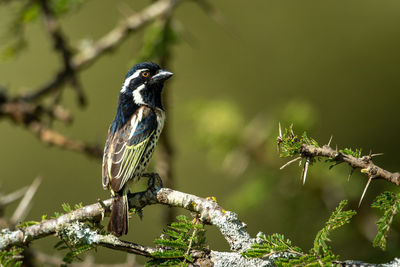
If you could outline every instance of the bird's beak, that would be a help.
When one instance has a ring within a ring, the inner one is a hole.
[[[151,82],[154,83],[162,82],[170,78],[173,74],[174,73],[162,69],[158,71],[156,75],[155,75],[151,78]]]

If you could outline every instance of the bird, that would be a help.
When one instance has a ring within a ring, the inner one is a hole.
[[[104,150],[102,169],[102,185],[105,190],[110,190],[113,199],[112,202],[110,218],[107,231],[118,237],[128,233],[128,214],[129,208],[127,195],[130,191],[130,186],[139,180],[142,176],[150,160],[164,125],[165,119],[165,111],[162,104],[162,91],[165,81],[171,77],[173,73],[152,62],[145,62],[134,65],[126,75],[119,93],[118,105],[115,117],[109,128]]]

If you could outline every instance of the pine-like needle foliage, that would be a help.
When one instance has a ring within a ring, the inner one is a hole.
[[[373,242],[373,247],[379,247],[383,250],[387,249],[386,248],[386,241],[389,230],[393,220],[396,214],[400,212],[400,193],[396,194],[392,192],[384,192],[376,198],[375,202],[371,206],[379,209],[383,211],[383,215],[376,223],[378,227],[378,232]]]
[[[201,250],[205,248],[205,234],[204,225],[195,219],[191,221],[187,216],[181,215],[177,217],[178,222],[174,222],[167,226],[160,238],[156,239],[155,243],[159,246],[160,250],[152,254],[153,259],[146,263],[146,266],[169,266],[174,265],[185,266],[189,263],[192,263],[194,260],[190,254],[192,249]]]

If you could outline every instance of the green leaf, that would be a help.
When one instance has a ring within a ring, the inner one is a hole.
[[[315,254],[323,257],[330,253],[330,248],[327,243],[330,241],[329,236],[332,231],[350,222],[350,219],[357,213],[353,210],[343,211],[344,206],[347,204],[347,200],[343,200],[332,214],[329,219],[326,223],[324,228],[323,228],[318,232],[314,241],[314,245],[312,251]]]
[[[387,236],[394,218],[400,211],[400,193],[396,194],[392,192],[385,192],[379,195],[371,206],[380,210],[383,211],[383,216],[376,222],[378,229],[377,234],[373,242],[373,247],[379,247],[383,250],[387,249],[386,248],[386,244]]]
[[[40,222],[34,221],[24,221],[26,222],[22,222],[15,227],[20,228],[24,228],[29,226],[38,224]]]

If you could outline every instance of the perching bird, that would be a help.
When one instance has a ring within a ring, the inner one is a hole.
[[[127,195],[131,184],[139,180],[147,165],[151,157],[163,127],[165,119],[165,112],[162,105],[161,96],[162,89],[165,81],[174,74],[160,68],[157,64],[144,62],[136,65],[127,73],[119,95],[119,100],[116,115],[109,129],[108,136],[105,146],[103,160],[102,173],[103,179],[102,181],[104,189],[110,189],[112,194],[113,198],[110,220],[108,226],[108,231],[118,236],[128,233],[128,211],[129,209]]]

